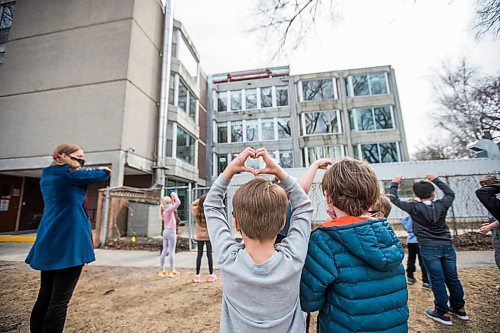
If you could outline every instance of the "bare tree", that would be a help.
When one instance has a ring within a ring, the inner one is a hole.
[[[326,13],[330,14],[330,18],[333,23],[336,19],[337,15],[335,10],[337,2],[342,0],[259,0],[256,11],[258,20],[253,30],[264,32],[266,36],[267,41],[277,39],[277,49],[273,56],[277,56],[279,52],[283,51],[287,48],[294,50],[304,43],[305,38],[309,36],[314,29],[318,18]]]
[[[438,71],[436,81],[434,85],[439,105],[439,109],[434,116],[437,127],[445,130],[449,136],[444,139],[435,138],[434,143],[420,149],[414,156],[418,159],[427,159],[458,158],[471,156],[471,152],[466,149],[466,145],[473,141],[481,139],[489,139],[495,142],[500,142],[500,75],[480,77],[477,69],[468,64],[463,58],[458,66],[443,65],[442,69]]]
[[[490,33],[497,37],[500,33],[500,0],[477,0],[475,7],[475,21],[473,27],[475,34],[476,39],[481,39],[486,35]]]

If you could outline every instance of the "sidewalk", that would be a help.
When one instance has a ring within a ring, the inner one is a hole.
[[[90,265],[103,266],[141,267],[159,267],[159,251],[152,252],[147,251],[113,250],[95,249],[96,261]],[[457,263],[459,268],[475,268],[496,267],[494,260],[494,251],[459,251],[457,254]],[[24,261],[32,245],[31,243],[5,242],[0,242],[0,261]],[[197,251],[190,251],[188,252],[177,252],[175,258],[177,268],[186,268],[191,269],[195,267]],[[202,261],[202,265],[206,265],[206,255],[204,255]],[[214,268],[218,268],[215,258],[214,259]],[[406,265],[406,257],[404,262]]]

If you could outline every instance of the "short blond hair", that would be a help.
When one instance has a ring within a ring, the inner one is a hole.
[[[383,217],[388,217],[392,209],[392,205],[389,199],[385,194],[380,194],[379,199],[371,206],[370,211],[372,213],[376,212],[378,213],[379,212],[383,214]]]
[[[236,192],[232,200],[233,208],[233,215],[236,219],[243,233],[251,239],[263,241],[274,239],[281,229],[286,217],[286,209],[288,202],[288,198],[283,188],[276,184],[263,178],[255,178],[240,187]]]
[[[321,184],[322,190],[334,206],[352,216],[360,216],[367,212],[372,205],[377,201],[380,195],[380,190],[378,181],[374,172],[368,163],[350,158],[345,158],[336,162],[326,171]]]

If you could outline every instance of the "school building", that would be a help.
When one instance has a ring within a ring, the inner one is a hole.
[[[114,170],[109,183],[89,187],[90,213],[95,212],[97,188],[127,186],[146,188],[156,185],[189,189],[207,187],[233,156],[247,146],[269,148],[284,167],[305,167],[317,158],[351,156],[375,163],[408,161],[408,154],[394,69],[386,66],[296,75],[291,75],[289,66],[208,75],[200,66],[200,55],[185,28],[159,0],[0,0],[0,232],[32,230],[37,228],[44,207],[38,184],[41,170],[51,163],[51,152],[56,145],[67,141],[83,147],[88,166],[109,166]],[[187,202],[189,192],[179,191],[182,201]],[[182,220],[188,216],[187,204],[180,212]]]

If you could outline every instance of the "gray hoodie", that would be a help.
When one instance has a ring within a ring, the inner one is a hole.
[[[292,206],[292,216],[288,236],[283,242],[276,245],[276,251],[267,261],[261,264],[256,264],[246,250],[244,244],[237,243],[232,237],[226,214],[223,198],[230,181],[224,178],[222,173],[212,186],[204,203],[205,214],[210,237],[221,272],[223,289],[220,328],[220,332],[305,332],[305,319],[300,307],[299,291],[301,272],[307,253],[307,246],[311,229],[311,221],[313,210],[311,201],[301,188],[289,177],[281,183],[286,192],[290,194],[290,199]]]

